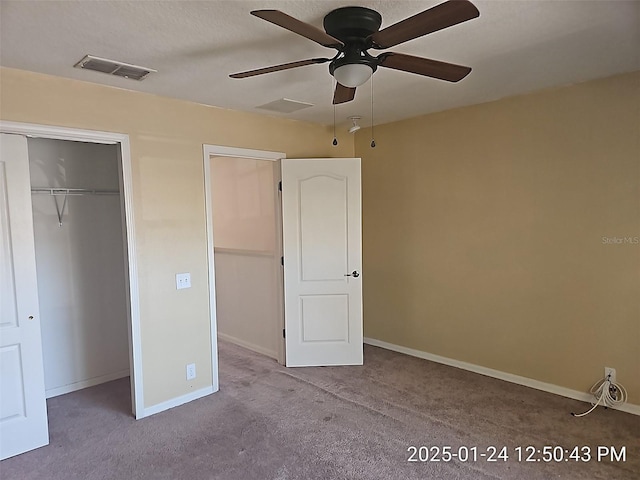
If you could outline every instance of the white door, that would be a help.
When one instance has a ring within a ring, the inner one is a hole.
[[[361,365],[363,360],[361,257],[361,203],[360,158],[348,159],[282,159],[282,189],[286,362],[286,366]]]
[[[26,136],[1,134],[0,143],[0,458],[3,459],[49,444],[38,300],[27,144]]]

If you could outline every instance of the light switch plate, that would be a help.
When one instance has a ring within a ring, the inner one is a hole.
[[[180,289],[191,288],[191,284],[190,273],[179,273],[181,274],[176,274],[176,289]]]

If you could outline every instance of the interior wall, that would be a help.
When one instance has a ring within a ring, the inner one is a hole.
[[[369,129],[356,133],[356,156],[362,157],[365,336],[391,343],[585,392],[604,375],[604,366],[617,368],[617,380],[629,390],[629,402],[640,405],[640,134],[640,72],[376,126],[376,149],[369,148]]]
[[[276,252],[276,214],[275,210],[276,194],[275,187],[276,183],[274,161],[233,157],[213,156],[210,158],[211,176],[210,186],[212,198],[215,244],[217,248],[248,250],[258,252]]]
[[[125,264],[120,195],[98,195],[68,196],[60,226],[56,207],[62,209],[65,197],[39,194],[32,194],[32,201],[45,376],[45,385],[48,397],[129,375],[129,360],[125,282]],[[35,138],[28,138],[31,187],[81,188],[119,191],[117,146]]]
[[[212,385],[207,255],[204,190],[203,144],[208,144],[284,152],[289,157],[354,157],[353,140],[347,132],[339,132],[339,146],[332,146],[332,128],[283,118],[228,110],[111,87],[13,69],[0,68],[0,116],[2,120],[117,132],[129,135],[133,178],[133,208],[139,289],[143,398],[144,407],[151,407]],[[175,290],[175,273],[191,272],[191,289]],[[185,380],[185,366],[196,362],[197,378],[190,382]],[[271,92],[264,91],[265,103],[273,99]],[[122,79],[122,88],[131,85],[130,80]]]
[[[215,259],[217,323],[219,336],[276,359],[278,358],[278,342],[282,324],[280,301],[282,293],[277,283],[281,282],[280,267],[281,252],[276,231],[276,161],[226,157],[210,157],[210,187],[212,202],[212,218]]]

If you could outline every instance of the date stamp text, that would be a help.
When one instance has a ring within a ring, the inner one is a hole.
[[[418,446],[411,445],[407,449],[407,462],[449,462],[453,461],[464,462],[506,462],[510,461],[523,462],[563,463],[568,462],[626,462],[627,451],[625,446],[609,446],[605,445],[593,446],[575,446],[569,447],[557,446],[543,446],[537,447],[532,445],[511,447],[503,446],[489,446],[485,447],[471,446],[459,446],[455,447],[449,446],[424,445]]]

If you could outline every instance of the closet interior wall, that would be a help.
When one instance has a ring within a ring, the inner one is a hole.
[[[37,138],[28,139],[39,300],[40,304],[46,393],[50,397],[129,375],[129,364],[125,260],[121,198],[119,194],[119,166],[117,146]],[[65,196],[33,191],[42,188],[64,188],[89,190],[81,194]],[[112,194],[95,194],[90,190],[106,192]]]
[[[277,163],[272,161],[241,158],[211,156],[210,161],[212,210],[217,316],[217,325],[219,337],[271,357],[278,360],[279,342],[282,338],[281,289],[280,241],[277,231],[276,199]]]

